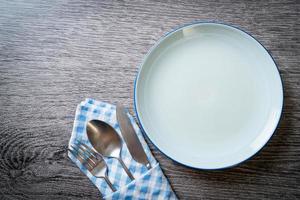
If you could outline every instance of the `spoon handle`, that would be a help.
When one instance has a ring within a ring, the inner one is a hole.
[[[121,158],[117,158],[125,171],[131,180],[134,180],[135,179],[132,174],[126,166],[122,159]]]
[[[108,178],[108,177],[105,176],[103,177],[106,182],[109,186],[114,193],[116,190],[112,183],[111,182]]]

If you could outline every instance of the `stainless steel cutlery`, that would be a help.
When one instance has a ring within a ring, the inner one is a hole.
[[[123,138],[131,155],[135,161],[144,165],[149,169],[151,168],[151,165],[144,150],[140,141],[133,127],[124,107],[122,105],[118,104],[116,110],[116,114],[117,118],[120,128]]]
[[[113,191],[117,191],[111,182],[108,177],[108,168],[106,163],[103,157],[114,158],[118,160],[127,174],[130,179],[133,180],[135,179],[123,161],[121,155],[123,142],[121,138],[114,128],[107,123],[103,121],[99,120],[92,120],[87,123],[86,128],[86,132],[89,140],[93,148],[88,147],[87,145],[79,141],[78,141],[70,146],[69,150],[82,164],[92,175],[98,178],[103,178],[111,189]],[[123,106],[118,105],[116,111],[117,118],[123,138],[131,155],[135,161],[144,165],[149,169],[152,167],[143,148],[130,121]]]
[[[103,178],[111,189],[112,191],[116,191],[115,187],[113,185],[109,179],[108,176],[108,169],[105,160],[96,152],[92,149],[90,148],[86,145],[82,143],[78,142],[78,144],[76,143],[70,146],[69,150],[83,165],[86,169],[88,169],[90,173],[94,176],[99,178]]]
[[[87,135],[91,143],[95,150],[96,150],[102,155],[106,157],[115,158],[119,161],[122,166],[129,177],[133,180],[134,178],[133,176],[123,161],[121,155],[122,145],[122,141],[115,129],[105,122],[98,120],[92,120],[87,123]]]

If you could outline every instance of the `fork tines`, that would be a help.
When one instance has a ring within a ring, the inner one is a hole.
[[[87,168],[90,170],[94,170],[92,169],[97,166],[97,164],[103,160],[101,156],[100,156],[89,147],[87,145],[80,142],[79,142],[71,145],[69,149],[72,154]]]

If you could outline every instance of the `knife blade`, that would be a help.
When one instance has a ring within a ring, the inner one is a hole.
[[[125,109],[123,105],[118,104],[116,108],[116,112],[117,120],[118,121],[121,132],[121,133],[129,151],[131,155],[135,161],[144,165],[149,169],[151,168],[151,165],[144,150],[140,141],[131,123],[130,119],[127,114]]]

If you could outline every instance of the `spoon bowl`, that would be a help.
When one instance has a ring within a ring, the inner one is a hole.
[[[87,134],[90,141],[93,147],[104,156],[107,157],[118,157],[121,151],[122,143],[120,136],[119,136],[113,128],[108,124],[102,121],[98,120],[92,120],[87,123]]]

